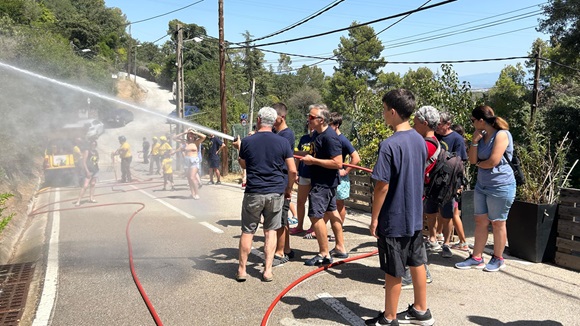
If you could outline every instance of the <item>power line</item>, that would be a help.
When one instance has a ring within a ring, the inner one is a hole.
[[[419,8],[409,11],[390,16],[385,17],[375,20],[359,24],[322,33],[301,37],[282,41],[267,43],[256,45],[234,47],[230,49],[238,49],[252,47],[259,47],[293,42],[308,39],[327,35],[348,30],[364,26],[391,19],[396,18],[417,12],[429,9],[436,7],[453,2],[458,0],[446,0],[423,8]]]
[[[564,64],[548,59],[540,57],[539,60],[541,60],[550,63],[567,68],[573,70],[577,72],[580,72],[580,69],[574,68]],[[529,58],[532,59],[534,58]]]
[[[326,6],[314,13],[301,20],[286,27],[276,32],[269,34],[265,36],[248,41],[249,42],[253,42],[261,40],[275,36],[285,32],[301,25],[319,16],[340,4],[346,0],[336,0],[335,2]],[[238,44],[239,45],[247,43],[245,42],[239,42],[234,44]]]
[[[170,11],[166,13],[151,17],[133,22],[131,22],[124,24],[125,26],[132,25],[143,22],[147,21],[161,17],[168,15],[172,13],[180,11],[190,7],[196,4],[203,2],[205,0],[200,0],[175,10]]]

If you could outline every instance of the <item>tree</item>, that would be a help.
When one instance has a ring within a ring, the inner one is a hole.
[[[543,6],[544,14],[546,18],[540,19],[538,30],[545,33],[551,34],[550,40],[553,47],[561,46],[561,60],[568,64],[574,64],[578,63],[578,54],[580,51],[580,1],[574,0],[549,0],[548,4]]]
[[[328,101],[333,109],[339,111],[357,111],[359,99],[361,95],[366,89],[375,85],[379,69],[385,65],[385,60],[381,56],[384,47],[376,35],[373,28],[369,26],[360,26],[362,27],[351,28],[347,37],[341,37],[338,48],[333,51],[339,68],[334,67],[335,73],[330,82],[330,87]],[[357,25],[354,21],[350,27]]]
[[[291,66],[292,62],[291,57],[285,54],[280,54],[280,58],[278,60],[278,66],[277,71],[278,73],[287,72],[285,73],[292,71],[292,67]]]

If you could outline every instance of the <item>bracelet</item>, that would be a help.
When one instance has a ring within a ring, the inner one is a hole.
[[[480,144],[476,143],[471,143],[472,148],[473,147],[476,147]]]

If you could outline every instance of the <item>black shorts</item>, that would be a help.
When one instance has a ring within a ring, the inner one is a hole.
[[[403,277],[405,274],[405,269],[407,266],[414,267],[420,266],[428,261],[425,247],[423,243],[422,231],[419,230],[415,232],[413,236],[409,237],[379,237],[377,243],[379,254],[380,267],[385,273],[394,277]]]
[[[310,191],[308,196],[309,202],[308,216],[312,218],[323,218],[326,211],[327,212],[331,212],[337,210],[336,201],[336,188],[329,188],[318,186],[313,186]]]
[[[431,214],[440,213],[441,217],[448,219],[454,218],[453,217],[454,206],[455,207],[457,206],[457,202],[453,199],[449,202],[441,206],[438,202],[428,199],[424,199],[424,214]]]
[[[288,213],[290,205],[291,200],[285,199],[284,198],[284,203],[282,208],[281,217],[281,225],[284,226],[289,226],[288,215]]]
[[[174,182],[173,179],[173,173],[167,174],[169,173],[164,173],[163,176],[164,182],[169,182],[173,183]]]

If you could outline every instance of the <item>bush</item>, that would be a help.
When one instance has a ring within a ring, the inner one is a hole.
[[[9,193],[4,193],[0,194],[0,232],[3,230],[13,217],[14,213],[8,214],[10,215],[4,216],[3,214],[6,209],[5,204],[8,199],[14,196],[13,194]]]

